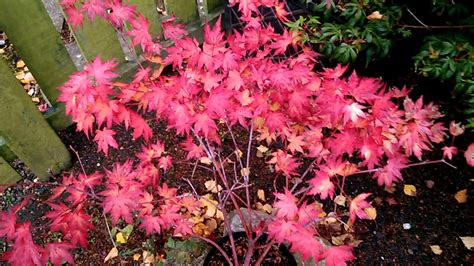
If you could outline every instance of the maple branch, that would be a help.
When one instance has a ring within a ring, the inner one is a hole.
[[[91,192],[95,199],[96,197],[93,187],[89,184],[88,179],[88,178],[87,174],[83,165],[80,157],[78,153],[72,146],[73,145],[69,145],[70,149],[74,152],[78,160],[84,175],[85,175],[86,179],[86,183],[89,188],[91,191]]]
[[[206,238],[196,234],[193,234],[192,236],[202,240],[210,244],[214,247],[222,254],[229,265],[232,265],[232,261],[231,260],[225,251],[214,241],[208,238]]]

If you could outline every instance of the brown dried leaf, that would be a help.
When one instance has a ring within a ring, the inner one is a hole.
[[[210,181],[206,181],[204,184],[208,192],[216,193],[222,190],[222,188],[221,186],[217,184],[215,180],[208,180]]]
[[[371,220],[375,220],[377,216],[377,212],[375,208],[373,207],[369,207],[371,208],[367,208],[364,210],[367,215]]]
[[[265,202],[265,194],[264,190],[260,189],[258,189],[257,193],[258,199],[259,199],[264,202]]]
[[[335,197],[334,201],[337,205],[344,206],[345,206],[346,201],[346,197],[343,196],[343,195],[339,195]]]
[[[18,68],[23,68],[25,65],[24,61],[20,59],[20,60],[17,61],[16,66]]]
[[[383,16],[379,11],[375,11],[373,12],[369,15],[367,17],[368,20],[379,20],[383,19]]]
[[[467,189],[464,189],[459,191],[454,195],[455,199],[459,202],[457,203],[466,203],[467,201]]]

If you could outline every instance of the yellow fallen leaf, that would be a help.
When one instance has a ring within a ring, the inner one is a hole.
[[[373,207],[369,207],[364,210],[367,215],[371,220],[375,220],[377,216],[377,213],[376,208]]]
[[[242,151],[238,149],[235,151],[235,152],[238,157],[241,158],[243,155]]]
[[[257,193],[258,199],[262,200],[260,201],[265,201],[265,194],[264,190],[260,189],[258,189]]]
[[[20,59],[20,60],[17,61],[16,66],[18,68],[23,68],[25,65],[24,61]]]
[[[25,75],[26,74],[22,71],[18,71],[20,72],[16,72],[15,75],[16,79],[20,80],[24,79]]]
[[[457,203],[466,203],[467,201],[467,189],[464,189],[459,191],[454,195],[455,199],[459,202]]]
[[[466,236],[464,237],[460,237],[460,238],[465,246],[466,248],[470,250],[474,248],[474,237],[470,236]]]
[[[128,243],[127,242],[127,238],[129,238],[125,236],[122,232],[118,232],[116,235],[116,242],[122,244]]]
[[[218,205],[218,202],[212,199],[212,197],[210,194],[206,194],[199,200],[202,206],[206,208],[206,212],[204,215],[204,217],[209,218],[216,216],[217,217],[222,215],[222,211],[220,214],[217,212],[221,212],[215,207]]]
[[[404,185],[404,194],[408,195],[409,196],[416,196],[416,187],[413,185]]]
[[[106,257],[105,256],[104,263],[118,256],[118,249],[115,247],[111,249]]]
[[[440,247],[439,245],[431,245],[430,247],[433,253],[437,255],[440,255],[443,251]]]
[[[208,180],[210,181],[206,181],[204,184],[208,192],[216,193],[222,190],[222,188],[221,186],[217,184],[215,180]]]
[[[368,20],[380,20],[384,17],[383,16],[379,11],[375,11],[373,12],[369,15],[367,17]]]
[[[23,80],[27,81],[25,82],[30,82],[35,80],[33,76],[30,72],[29,72],[25,74],[23,78]]]

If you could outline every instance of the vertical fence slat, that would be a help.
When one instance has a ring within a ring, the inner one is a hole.
[[[1,155],[0,158],[0,186],[4,186],[11,185],[15,183],[21,179],[20,175],[9,165]]]
[[[7,64],[4,60],[0,60],[0,134],[5,140],[12,152],[16,154],[39,178],[44,179],[48,177],[50,171],[56,174],[62,169],[68,167],[70,163],[70,155],[66,148],[57,135],[43,117],[26,93],[24,93],[22,87],[12,74]]]
[[[157,11],[157,6],[155,2],[156,1],[144,0],[127,0],[126,2],[131,5],[132,5],[136,6],[138,12],[147,18],[149,22],[149,31],[153,38],[156,38],[161,32],[161,23],[159,15]]]
[[[51,103],[57,107],[55,103],[59,93],[57,87],[63,84],[76,69],[61,39],[43,5],[41,0],[0,0],[0,27],[5,30],[20,56],[25,62]],[[59,114],[55,117],[61,117],[62,121],[66,121],[63,114]],[[56,125],[60,128],[64,127],[69,123]]]
[[[91,61],[99,55],[104,60],[114,59],[119,65],[126,62],[124,54],[115,31],[106,21],[101,18],[97,18],[92,21],[86,19],[84,22],[83,27],[78,27],[73,31],[77,42],[87,60]]]
[[[207,8],[207,12],[209,13],[215,10],[223,7],[223,0],[205,0]]]
[[[196,0],[165,0],[165,5],[168,15],[174,14],[178,19],[180,22],[187,23],[197,21],[199,20],[199,16],[198,13]]]

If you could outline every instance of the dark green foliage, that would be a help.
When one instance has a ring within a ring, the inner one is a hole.
[[[192,238],[184,240],[176,240],[170,237],[165,245],[166,253],[166,258],[173,258],[177,264],[181,265],[185,264],[191,264],[195,259],[201,255],[205,248],[205,245],[197,240]]]
[[[314,5],[312,15],[305,18],[301,17],[298,21],[288,23],[291,28],[302,33],[302,41],[314,44],[317,50],[321,53],[337,62],[345,64],[355,62],[357,59],[364,60],[366,65],[370,63],[373,59],[386,57],[389,53],[391,46],[396,39],[404,38],[410,36],[410,31],[404,29],[396,26],[402,14],[401,6],[385,4],[385,1],[377,0],[363,0],[361,1],[352,0],[348,1],[342,1],[328,9],[325,3]]]

